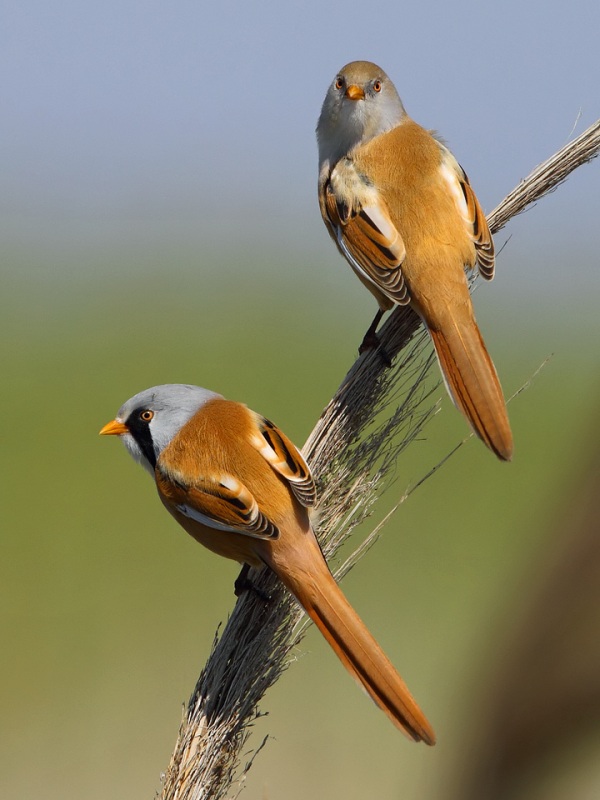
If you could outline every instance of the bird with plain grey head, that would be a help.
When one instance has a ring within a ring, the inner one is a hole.
[[[477,266],[482,277],[490,281],[494,274],[494,247],[487,221],[463,169],[440,139],[414,122],[407,114],[394,85],[383,69],[368,61],[355,61],[340,69],[327,91],[318,122],[319,173],[318,190],[321,214],[330,235],[362,283],[375,297],[380,308],[361,345],[361,352],[378,344],[376,330],[383,313],[396,305],[410,305],[421,318],[430,334],[450,398],[467,420],[474,432],[502,461],[512,459],[513,440],[499,379],[476,322],[465,272]]]

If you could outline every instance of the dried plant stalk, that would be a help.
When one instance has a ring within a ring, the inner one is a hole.
[[[410,308],[395,308],[379,333],[382,346],[395,363],[387,370],[378,351],[367,352],[358,358],[322,414],[303,448],[319,484],[318,533],[325,555],[330,559],[356,526],[366,518],[388,482],[398,455],[412,442],[435,411],[431,385],[425,381],[434,360],[418,317]],[[251,577],[258,587],[272,596],[267,604],[248,591],[239,598],[221,636],[217,638],[184,714],[172,759],[164,779],[161,800],[215,800],[236,794],[252,762],[241,765],[241,751],[249,736],[253,721],[259,716],[258,702],[287,666],[289,652],[301,638],[303,612],[271,573],[264,571]],[[499,230],[510,218],[558,186],[577,167],[595,157],[600,150],[600,120],[539,167],[510,193],[488,218],[492,232]],[[340,572],[346,572],[365,548],[359,547],[356,556],[348,560]]]
[[[599,154],[600,128],[600,120],[597,120],[578,137],[566,145],[530,173],[488,216],[488,223],[493,234],[503,228],[510,219],[520,213],[528,206],[554,190],[578,167],[593,160]]]

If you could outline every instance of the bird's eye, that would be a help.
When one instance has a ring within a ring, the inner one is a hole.
[[[144,410],[140,413],[140,419],[145,422],[148,423],[153,419],[154,413],[152,410],[148,409]]]
[[[377,93],[381,92],[382,86],[382,84],[380,80],[376,80],[373,84],[373,90]]]
[[[343,77],[337,76],[336,80],[334,85],[337,90],[341,90],[343,88],[344,82],[342,78]]]

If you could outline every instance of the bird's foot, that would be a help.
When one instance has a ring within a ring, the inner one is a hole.
[[[234,592],[237,598],[243,593],[247,591],[253,591],[259,598],[265,602],[271,602],[271,596],[256,586],[254,582],[247,576],[251,566],[244,564],[240,573],[234,583]]]
[[[378,350],[384,364],[388,369],[392,364],[392,360],[389,354],[381,343],[380,339],[377,333],[377,328],[384,312],[383,310],[379,309],[369,328],[365,334],[359,349],[359,354],[372,350]]]
[[[392,360],[389,354],[381,342],[377,334],[371,331],[367,331],[359,348],[359,355],[370,350],[377,350],[385,366],[389,368],[392,364]]]

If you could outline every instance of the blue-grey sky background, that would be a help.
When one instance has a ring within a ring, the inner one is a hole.
[[[392,76],[410,114],[423,125],[438,129],[467,171],[484,207],[489,211],[532,168],[600,116],[598,50],[600,7],[596,0],[503,2],[362,3],[357,0],[338,3],[149,2],[25,2],[4,4],[0,34],[2,185],[1,209],[4,250],[23,273],[97,277],[127,259],[168,264],[187,251],[201,270],[201,253],[265,255],[284,266],[288,248],[305,249],[322,263],[339,259],[322,226],[317,209],[315,125],[324,93],[335,72],[350,59],[373,59]],[[512,225],[507,233],[518,233],[501,262],[498,283],[510,293],[525,286],[579,294],[589,279],[597,289],[599,164],[581,168],[558,193]],[[528,262],[552,255],[542,274]],[[351,280],[340,262],[330,280]]]

